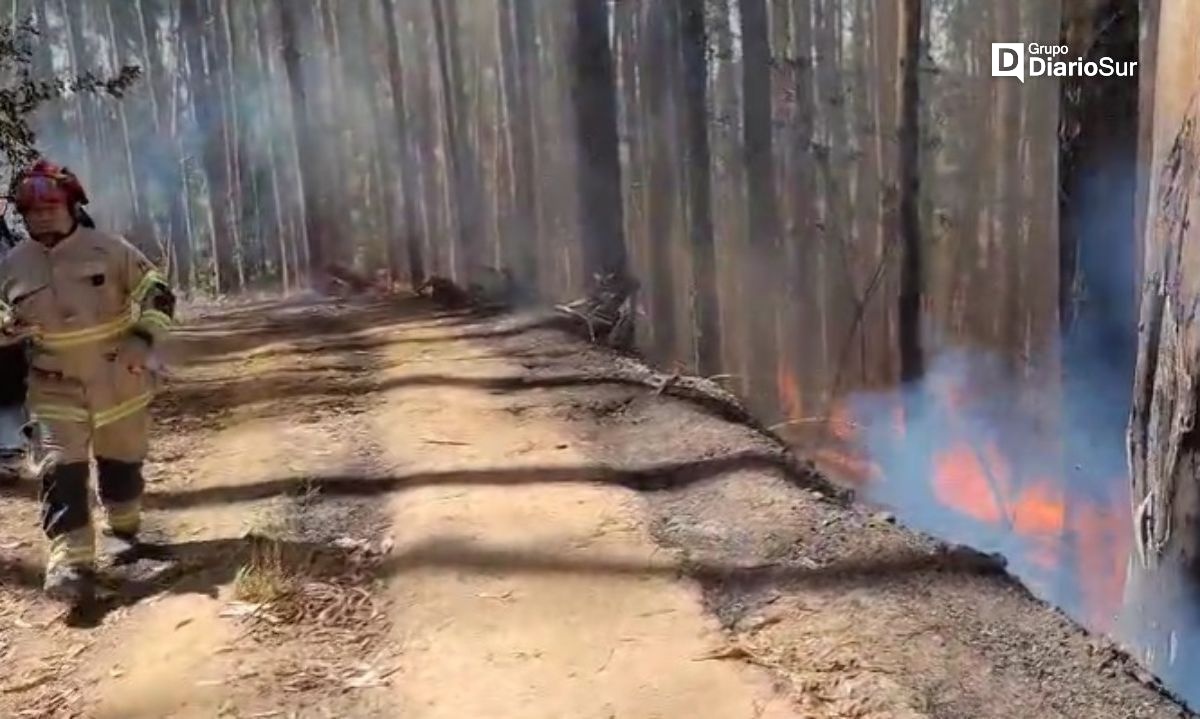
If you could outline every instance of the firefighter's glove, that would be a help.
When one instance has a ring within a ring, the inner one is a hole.
[[[152,341],[139,334],[135,334],[126,339],[118,355],[118,359],[124,364],[130,373],[139,375],[147,371],[153,363],[154,350],[152,345]]]
[[[11,311],[0,309],[0,346],[6,346],[19,343],[36,335],[36,327],[18,321]]]

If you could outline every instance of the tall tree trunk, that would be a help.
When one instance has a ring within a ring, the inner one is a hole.
[[[404,247],[408,257],[409,279],[412,288],[419,287],[425,280],[425,261],[422,246],[422,235],[417,210],[422,200],[419,179],[416,172],[418,160],[413,151],[413,140],[410,128],[408,101],[405,84],[396,16],[395,0],[380,0],[387,46],[388,74],[391,92],[398,153],[400,164],[401,188],[403,196],[403,233]]]
[[[1126,610],[1128,629],[1155,654],[1165,655],[1180,677],[1196,665],[1194,642],[1176,641],[1174,629],[1195,622],[1195,600],[1200,569],[1200,439],[1197,431],[1200,329],[1194,309],[1200,298],[1200,226],[1192,216],[1195,194],[1200,191],[1200,133],[1200,76],[1195,71],[1195,38],[1200,29],[1200,5],[1184,0],[1162,0],[1159,8],[1153,130],[1148,208],[1143,250],[1145,257],[1138,337],[1138,355],[1128,433],[1135,555],[1131,560]],[[1180,622],[1174,626],[1161,620],[1168,611]]]
[[[299,164],[299,177],[302,189],[304,221],[307,240],[307,266],[309,281],[314,280],[325,264],[327,256],[326,245],[329,241],[325,219],[326,205],[320,188],[319,179],[323,170],[308,104],[299,48],[300,40],[296,14],[298,10],[291,0],[276,0],[280,19],[280,34],[282,42],[282,53],[288,82]]]
[[[142,216],[140,203],[141,197],[138,180],[136,174],[128,120],[125,103],[118,103],[116,109],[121,130],[122,148],[126,181],[126,188],[130,196],[131,208],[135,219],[140,220]],[[110,51],[110,60],[112,68],[118,68],[122,66],[120,55],[117,31],[113,16],[113,10],[111,2],[106,2],[104,8],[107,33]]]
[[[1147,224],[1149,190],[1151,183],[1151,171],[1154,166],[1153,139],[1158,46],[1161,0],[1141,0],[1139,21],[1140,27],[1138,78],[1139,88],[1139,99],[1137,115],[1139,130],[1137,168],[1137,188],[1135,200],[1135,229],[1138,240],[1135,244],[1135,287],[1141,287],[1144,262],[1142,238],[1144,237]]]
[[[1021,156],[1023,108],[1025,103],[1018,83],[997,83],[997,101],[1000,132],[994,137],[999,153],[998,166],[992,169],[997,177],[998,192],[993,200],[1000,210],[999,223],[1004,240],[998,250],[1005,261],[999,269],[1003,277],[1003,299],[998,304],[1004,316],[1001,338],[1004,346],[1018,372],[1025,371],[1024,335],[1030,308],[1024,285],[1028,238],[1024,228],[1025,209],[1023,205]],[[1021,28],[1021,9],[1019,3],[1004,3],[997,6],[1000,37],[1017,37]],[[1013,392],[1007,399],[1015,403],[1020,393]]]
[[[418,161],[422,197],[423,231],[421,241],[427,269],[430,274],[443,271],[443,255],[437,250],[439,246],[452,246],[453,220],[446,209],[447,203],[443,201],[448,183],[448,166],[439,160],[439,149],[445,147],[441,131],[446,126],[442,116],[438,114],[440,73],[435,72],[437,64],[432,58],[430,34],[420,32],[419,27],[409,14],[417,7],[401,4],[396,9],[405,20],[398,28],[402,30],[401,47],[409,46],[414,49],[414,71],[405,76],[411,80],[415,73],[416,82],[406,86],[406,97],[411,94],[414,99],[409,105],[409,119],[413,121],[414,158]],[[448,152],[442,152],[442,156],[448,161]]]
[[[578,161],[581,230],[584,272],[590,275],[612,275],[623,279],[628,273],[625,245],[620,161],[617,128],[616,88],[609,33],[609,0],[574,0],[575,18],[575,34],[572,61],[574,72],[574,104],[577,138],[581,155]]]
[[[654,346],[659,359],[671,358],[676,349],[677,337],[677,291],[672,253],[672,226],[677,213],[678,192],[672,191],[672,144],[678,130],[671,122],[674,114],[670,107],[673,102],[671,66],[671,51],[675,45],[676,29],[675,7],[665,2],[641,6],[646,34],[642,64],[644,96],[640,121],[650,137],[648,153],[647,181],[649,193],[647,199],[649,254],[649,310]]]
[[[146,80],[153,116],[155,136],[149,147],[155,159],[154,166],[164,173],[160,180],[165,185],[168,205],[168,231],[172,257],[172,281],[183,290],[189,290],[193,272],[191,242],[188,231],[186,196],[183,184],[183,155],[178,134],[166,130],[173,125],[168,99],[172,93],[171,82],[163,61],[163,48],[159,40],[158,24],[159,14],[146,11],[146,0],[136,0],[136,10],[139,26],[138,30],[144,58]]]
[[[528,0],[501,0],[501,26],[503,79],[507,104],[508,126],[511,132],[513,184],[515,199],[515,243],[518,277],[530,287],[536,288],[538,284],[537,196],[536,192],[534,124],[535,109],[532,105],[530,80],[529,35],[533,28],[521,25],[522,19],[520,7],[527,4]]]
[[[887,303],[876,301],[868,289],[876,267],[883,259],[882,247],[878,243],[881,220],[878,214],[878,206],[880,169],[871,142],[878,119],[875,112],[875,100],[879,91],[871,65],[874,59],[874,47],[878,42],[866,0],[855,0],[851,34],[859,40],[852,48],[854,81],[850,131],[853,141],[862,151],[856,162],[853,192],[850,209],[853,226],[852,240],[856,259],[854,288],[855,316],[860,324],[858,328],[861,378],[864,385],[871,386],[883,379],[875,375],[877,364],[874,357],[893,351],[886,341],[880,343],[883,318],[888,308]]]
[[[82,69],[87,63],[87,48],[84,33],[84,4],[69,0],[63,0],[61,4],[63,18],[66,24],[67,52],[71,75],[82,74]],[[90,180],[96,177],[92,172],[97,144],[94,133],[98,126],[95,107],[96,99],[88,94],[79,99],[77,132],[83,147],[82,159],[84,176]]]
[[[273,194],[280,214],[280,243],[285,267],[290,266],[293,286],[298,286],[307,266],[307,235],[305,231],[304,191],[300,177],[299,143],[295,141],[298,126],[288,111],[273,100],[269,111],[271,127],[280,129],[270,134],[270,146],[273,158],[272,167]],[[282,88],[283,97],[290,97],[290,87],[285,76],[281,82],[278,64],[280,58],[275,44],[278,40],[269,21],[270,6],[262,1],[254,4],[260,44],[259,48],[269,86]],[[289,192],[284,188],[297,188]]]
[[[35,46],[34,68],[40,77],[49,77],[55,74],[54,62],[55,46],[53,40],[53,32],[49,22],[49,9],[47,3],[37,1],[34,5],[34,23],[41,39]],[[65,103],[59,103],[60,107],[57,112],[45,110],[46,126],[44,134],[56,139],[64,139],[68,133],[68,124],[65,113]],[[44,140],[39,143],[42,150],[47,150]]]
[[[718,371],[720,360],[719,309],[716,282],[716,260],[712,212],[711,177],[707,91],[709,79],[707,51],[708,45],[704,5],[684,0],[678,0],[682,24],[682,43],[686,98],[686,116],[689,171],[688,195],[690,237],[693,256],[694,307],[698,371],[703,375],[712,375]]]
[[[890,267],[894,249],[901,233],[898,207],[898,156],[895,143],[899,121],[898,104],[899,86],[898,79],[899,57],[898,40],[899,14],[895,3],[874,3],[875,69],[877,76],[877,105],[874,141],[880,186],[877,215],[880,224],[877,243],[880,255],[879,276],[877,294],[883,297],[891,297],[894,286]],[[890,384],[897,379],[896,352],[889,350],[880,353],[882,378]],[[896,307],[884,307],[883,336],[889,344],[895,333]]]
[[[179,125],[187,119],[189,106],[181,102],[182,90],[189,74],[187,57],[181,31],[182,9],[173,12],[173,28],[171,40],[171,55],[174,59],[174,72],[170,84],[169,97],[170,101],[165,124],[173,141],[172,146],[176,159],[174,166],[178,172],[179,190],[178,203],[186,241],[187,266],[188,272],[184,281],[186,287],[195,288],[199,285],[196,256],[199,232],[195,221],[192,186],[189,170],[190,159]],[[181,262],[179,266],[181,270],[185,265]]]
[[[475,157],[469,144],[466,112],[467,100],[458,39],[459,28],[456,2],[452,0],[431,0],[438,53],[438,61],[445,108],[445,118],[451,158],[451,174],[456,192],[459,241],[456,265],[469,278],[471,264],[482,256],[482,225],[480,218],[482,203],[477,179]]]
[[[773,267],[780,248],[779,218],[773,167],[773,137],[771,83],[772,65],[766,5],[765,0],[739,0],[742,44],[743,131],[748,209],[748,257],[746,263],[748,273],[743,290],[770,285],[776,279]],[[750,322],[750,373],[748,391],[753,398],[763,400],[774,396],[775,345],[773,311],[764,309],[753,313]]]
[[[379,57],[387,58],[389,46],[394,42],[395,20],[385,3],[364,3],[359,4],[359,25],[367,36],[362,43],[367,56],[365,72],[372,77],[370,94],[371,116],[372,172],[380,184],[378,195],[378,211],[379,233],[384,238],[385,262],[391,283],[398,282],[407,268],[404,256],[405,235],[410,231],[401,215],[407,216],[410,212],[408,205],[413,199],[406,188],[401,187],[399,197],[400,207],[396,206],[397,186],[396,162],[405,163],[405,147],[402,134],[396,132],[393,138],[385,134],[385,128],[394,124],[394,97],[392,101],[393,114],[389,117],[384,105],[389,96],[384,87],[390,87],[392,67],[389,60],[386,81],[382,81],[372,60]],[[372,10],[382,11],[383,29],[372,32],[377,26]],[[396,145],[394,156],[391,150],[393,141]]]
[[[358,183],[365,176],[355,168],[354,135],[354,124],[343,119],[343,115],[350,106],[345,87],[348,77],[345,71],[338,7],[344,7],[346,3],[338,3],[333,0],[324,0],[320,3],[322,24],[327,56],[326,71],[330,104],[328,119],[329,157],[330,167],[336,168],[336,177],[341,178],[333,185],[342,196],[337,199],[349,205],[354,197],[364,196]],[[330,260],[351,260],[355,254],[353,243],[359,233],[355,232],[348,237],[342,236],[350,242],[338,242]]]
[[[227,230],[227,246],[222,255],[222,272],[228,279],[236,278],[235,289],[240,291],[246,287],[246,270],[245,266],[247,251],[242,236],[244,215],[240,159],[241,129],[239,120],[237,86],[232,64],[236,49],[231,40],[228,18],[228,0],[211,0],[209,22],[211,29],[209,37],[212,53],[208,70],[209,80],[215,87],[213,95],[220,105],[219,115],[222,126],[222,145],[224,168],[222,183],[222,199],[226,206]]]
[[[512,0],[512,24],[514,32],[516,60],[518,67],[520,98],[525,120],[515,127],[517,156],[515,164],[518,181],[518,212],[526,214],[529,231],[525,244],[528,250],[524,263],[530,273],[527,279],[531,285],[541,287],[540,260],[543,242],[541,217],[542,201],[539,191],[540,147],[539,141],[544,135],[542,114],[539,110],[538,94],[542,86],[540,61],[537,51],[537,27],[534,0]]]
[[[921,53],[922,0],[902,0],[902,74],[899,175],[900,179],[900,224],[902,255],[898,313],[899,321],[900,380],[905,383],[917,382],[924,375],[924,361],[921,338],[922,256],[921,228],[919,215],[920,185],[920,126],[919,62]]]
[[[263,110],[267,115],[268,126],[272,129],[266,140],[268,178],[273,225],[273,233],[276,239],[281,288],[286,295],[292,287],[292,280],[288,249],[290,235],[284,215],[281,188],[280,151],[278,145],[278,132],[274,131],[282,122],[273,99],[268,99]],[[272,62],[272,50],[269,27],[266,22],[264,4],[256,1],[253,7],[254,30],[257,43],[252,54],[256,73],[263,88],[273,88],[275,84]]]
[[[144,62],[143,71],[151,105],[155,131],[159,132],[164,125],[163,118],[164,105],[161,84],[165,75],[158,37],[158,14],[148,14],[145,7],[147,0],[134,0],[138,22],[138,31]]]
[[[213,291],[219,294],[229,288],[224,284],[232,279],[228,274],[232,268],[232,245],[229,232],[230,220],[227,199],[228,187],[224,154],[226,143],[226,127],[222,116],[215,75],[217,68],[206,65],[206,47],[212,52],[207,35],[203,30],[207,17],[202,0],[181,0],[181,31],[189,69],[192,106],[197,125],[203,134],[201,153],[209,190],[209,203],[213,227]]]

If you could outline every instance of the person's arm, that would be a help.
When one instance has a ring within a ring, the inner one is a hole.
[[[167,279],[143,253],[124,239],[120,239],[124,255],[125,275],[134,325],[133,333],[151,346],[157,345],[173,329],[176,299]]]
[[[0,262],[0,347],[7,347],[19,344],[23,342],[34,334],[33,329],[19,322],[15,309],[12,305],[9,295],[9,283],[4,280],[9,266],[7,262]]]

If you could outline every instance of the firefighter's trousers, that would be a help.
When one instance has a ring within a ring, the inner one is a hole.
[[[149,392],[125,392],[118,395],[110,382],[91,386],[81,381],[44,375],[35,370],[31,376],[29,395],[30,412],[41,425],[42,438],[52,462],[41,483],[42,528],[50,541],[49,567],[64,565],[89,567],[94,563],[95,539],[89,504],[89,459],[94,455],[97,468],[97,493],[110,529],[117,534],[135,536],[139,528],[144,481],[142,467],[148,448]]]

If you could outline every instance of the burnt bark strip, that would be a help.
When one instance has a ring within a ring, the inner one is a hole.
[[[924,375],[924,360],[921,341],[921,303],[923,282],[921,229],[919,212],[920,186],[920,102],[919,59],[921,55],[922,0],[902,0],[903,37],[899,175],[900,179],[900,224],[902,256],[898,310],[899,332],[900,375],[902,383],[913,383]]]
[[[713,227],[707,92],[708,80],[707,48],[708,44],[704,5],[686,0],[678,0],[682,26],[682,46],[686,100],[686,127],[689,170],[688,177],[688,204],[690,212],[689,223],[693,265],[694,302],[697,360],[699,372],[707,376],[719,371],[721,343],[719,321],[720,315],[716,282],[716,259]]]
[[[580,153],[578,184],[584,271],[590,277],[597,275],[624,278],[627,272],[617,121],[617,102],[614,66],[609,35],[609,0],[574,0],[575,33],[572,62],[574,73],[573,99],[575,108],[576,130]]]

